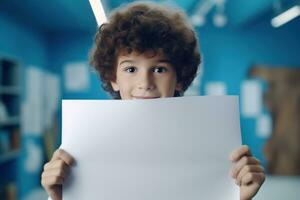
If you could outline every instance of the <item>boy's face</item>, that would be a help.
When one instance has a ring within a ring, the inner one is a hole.
[[[181,85],[177,83],[176,72],[168,59],[161,54],[157,53],[154,57],[154,53],[149,51],[142,54],[140,54],[134,51],[130,54],[126,55],[119,55],[117,60],[116,73],[116,80],[111,82],[114,91],[119,91],[122,99],[145,99],[154,98],[173,97],[176,90],[181,91]]]

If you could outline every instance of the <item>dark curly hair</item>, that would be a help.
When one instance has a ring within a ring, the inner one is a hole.
[[[111,14],[107,23],[102,24],[99,28],[95,38],[95,46],[91,52],[90,63],[98,73],[102,82],[102,87],[112,95],[116,99],[120,99],[120,93],[114,91],[110,82],[116,80],[116,71],[117,59],[120,54],[129,54],[134,51],[141,53],[151,50],[157,53],[162,53],[169,58],[176,71],[177,78],[177,82],[182,85],[182,91],[175,91],[174,96],[182,96],[185,90],[189,87],[196,75],[200,61],[200,56],[197,38],[192,26],[188,23],[185,15],[182,11],[175,9],[171,9],[163,6],[148,2],[131,3],[117,9]]]

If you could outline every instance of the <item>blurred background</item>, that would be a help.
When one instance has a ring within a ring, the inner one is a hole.
[[[157,0],[155,2],[181,8],[186,12],[198,35],[203,59],[199,73],[186,95],[240,95],[241,124],[243,143],[249,145],[256,157],[260,159],[268,174],[267,180],[255,199],[272,200],[300,200],[300,42],[300,2],[295,0]],[[23,200],[47,199],[46,194],[40,186],[40,177],[44,163],[50,159],[54,150],[60,145],[61,121],[61,99],[110,99],[109,95],[102,90],[96,74],[88,64],[88,57],[97,28],[97,23],[89,0],[22,0],[0,0],[0,200]],[[131,1],[121,0],[102,0],[103,9],[107,17],[114,8]]]

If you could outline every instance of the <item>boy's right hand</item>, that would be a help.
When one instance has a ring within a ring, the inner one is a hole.
[[[52,200],[62,200],[62,185],[66,179],[71,166],[73,165],[75,161],[73,157],[65,151],[63,149],[59,149],[54,152],[52,159],[49,162],[44,165],[44,170],[41,176],[41,183],[44,188]]]

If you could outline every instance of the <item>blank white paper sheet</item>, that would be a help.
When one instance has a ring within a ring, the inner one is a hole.
[[[75,158],[77,163],[72,169],[66,183],[63,188],[63,200],[69,200],[186,200],[239,200],[239,190],[229,174],[231,163],[229,159],[230,153],[241,145],[238,97],[234,96],[198,96],[196,97],[183,97],[141,100],[63,100],[62,107],[62,147]]]

